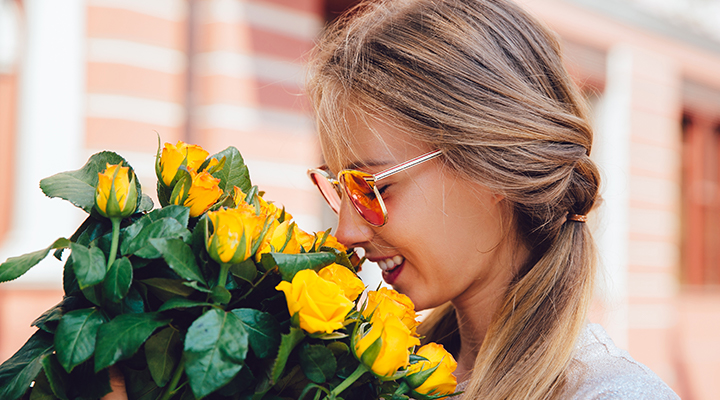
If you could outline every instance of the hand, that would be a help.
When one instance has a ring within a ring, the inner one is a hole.
[[[121,371],[115,366],[111,366],[109,369],[110,379],[110,384],[112,391],[100,399],[103,400],[128,400],[125,383],[124,377]]]

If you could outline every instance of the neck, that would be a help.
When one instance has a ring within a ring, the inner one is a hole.
[[[461,346],[459,350],[457,359],[458,365],[455,374],[459,382],[461,382],[469,378],[475,364],[478,353],[486,335],[489,326],[495,313],[504,297],[504,288],[493,289],[494,293],[489,293],[486,291],[480,292],[465,299],[453,301],[453,305],[455,309]]]
[[[464,293],[452,301],[456,314],[460,339],[460,348],[457,359],[458,365],[455,374],[459,382],[469,379],[474,368],[478,353],[485,339],[489,326],[498,310],[504,301],[508,288],[520,265],[527,260],[529,253],[524,247],[515,248],[516,254],[505,253],[505,257],[500,257],[499,261],[500,268],[493,268],[496,272],[490,276],[486,276],[486,280],[479,280]]]

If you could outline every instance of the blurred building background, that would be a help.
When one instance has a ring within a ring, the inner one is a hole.
[[[305,176],[305,170],[322,162],[309,108],[303,96],[304,59],[324,24],[352,4],[353,0],[0,0],[0,260],[47,246],[58,237],[71,235],[85,215],[64,201],[47,199],[38,188],[40,178],[81,167],[89,155],[105,149],[121,152],[135,168],[147,193],[154,192],[154,160],[158,134],[163,142],[185,141],[202,145],[212,153],[233,145],[243,153],[254,182],[267,192],[266,198],[286,204],[305,230],[318,230],[334,222]],[[603,324],[618,344],[661,376],[685,399],[720,399],[720,277],[720,0],[521,0],[522,4],[559,34],[566,53],[567,66],[592,105],[597,130],[594,154],[604,173],[603,203],[593,220],[602,256],[603,274],[592,319]],[[30,322],[61,299],[61,263],[50,258],[21,279],[0,285],[0,361],[9,358],[33,332]]]

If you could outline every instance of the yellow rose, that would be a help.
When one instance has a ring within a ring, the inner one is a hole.
[[[209,209],[220,197],[223,193],[219,186],[220,179],[215,178],[207,172],[204,171],[200,173],[191,172],[192,180],[190,187],[187,190],[187,194],[182,204],[183,205],[190,208],[190,216],[195,217],[199,216]],[[171,200],[175,205],[179,203],[180,197]]]
[[[262,254],[272,252],[280,252],[288,254],[297,254],[301,253],[301,247],[297,240],[294,227],[296,223],[287,220],[282,223],[278,223],[275,219],[263,242],[260,246],[257,253],[257,260],[259,261]],[[288,230],[293,229],[291,234],[288,241]]]
[[[245,202],[246,196],[246,195],[239,187],[235,186],[233,188],[233,202],[236,206],[244,202]]]
[[[167,186],[171,185],[180,166],[185,165],[188,170],[195,171],[199,168],[208,156],[210,154],[198,145],[189,145],[179,140],[176,145],[165,143],[159,163],[160,167],[160,174],[159,179],[162,179],[163,183]]]
[[[306,232],[302,230],[294,224],[293,231],[293,235],[299,244],[303,247],[306,252],[308,252],[312,250],[316,239],[315,235]]]
[[[334,282],[339,285],[348,299],[356,299],[363,291],[365,287],[362,281],[349,269],[339,264],[334,263],[318,271],[319,276],[329,281]]]
[[[278,208],[274,203],[265,201],[261,196],[257,197],[261,210],[260,212],[267,215],[272,215],[275,219],[280,220],[283,215],[284,210],[282,208]],[[285,212],[284,216],[283,221],[291,220],[293,216],[286,212]]]
[[[369,291],[366,307],[361,314],[368,319],[372,316],[373,321],[377,317],[382,317],[388,314],[392,314],[397,316],[414,335],[419,324],[416,319],[417,315],[414,309],[414,305],[409,297],[394,290],[382,287],[377,291]]]
[[[291,282],[282,281],[276,286],[276,290],[284,291],[290,316],[298,312],[300,328],[310,333],[330,333],[343,327],[343,323],[347,314],[354,308],[354,303],[345,297],[341,288],[337,284],[321,278],[313,269],[297,271]]]
[[[219,263],[239,263],[249,258],[254,252],[254,248],[258,243],[266,222],[265,217],[255,215],[254,211],[243,208],[223,209],[207,213],[213,232],[208,235],[206,247],[210,256]]]
[[[336,249],[342,252],[346,252],[347,251],[347,247],[342,244],[338,242],[337,238],[332,235],[328,235],[325,241],[322,245],[324,247],[328,247]],[[324,233],[319,235],[321,239]]]
[[[397,316],[392,314],[387,314],[380,317],[374,318],[368,331],[359,330],[355,342],[354,348],[357,358],[372,370],[374,374],[381,378],[391,378],[399,369],[409,366],[409,348],[420,344],[420,342]]]
[[[431,396],[452,394],[455,390],[457,385],[457,381],[453,373],[457,367],[457,363],[451,354],[446,351],[443,346],[435,343],[429,343],[418,350],[416,354],[427,359],[429,361],[420,361],[410,365],[405,379],[417,394]]]
[[[123,218],[133,214],[136,208],[138,195],[136,186],[134,173],[131,172],[128,167],[117,165],[106,164],[106,169],[102,173],[98,173],[98,182],[95,194],[95,209],[103,216],[109,218]]]

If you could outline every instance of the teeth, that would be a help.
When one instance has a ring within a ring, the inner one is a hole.
[[[377,260],[377,265],[382,269],[380,270],[386,271],[387,269],[387,265],[385,261],[383,260],[379,260],[378,262]]]
[[[401,264],[404,260],[405,259],[401,256],[398,255],[391,258],[386,259],[377,261],[377,265],[381,268],[382,271],[389,271]]]

